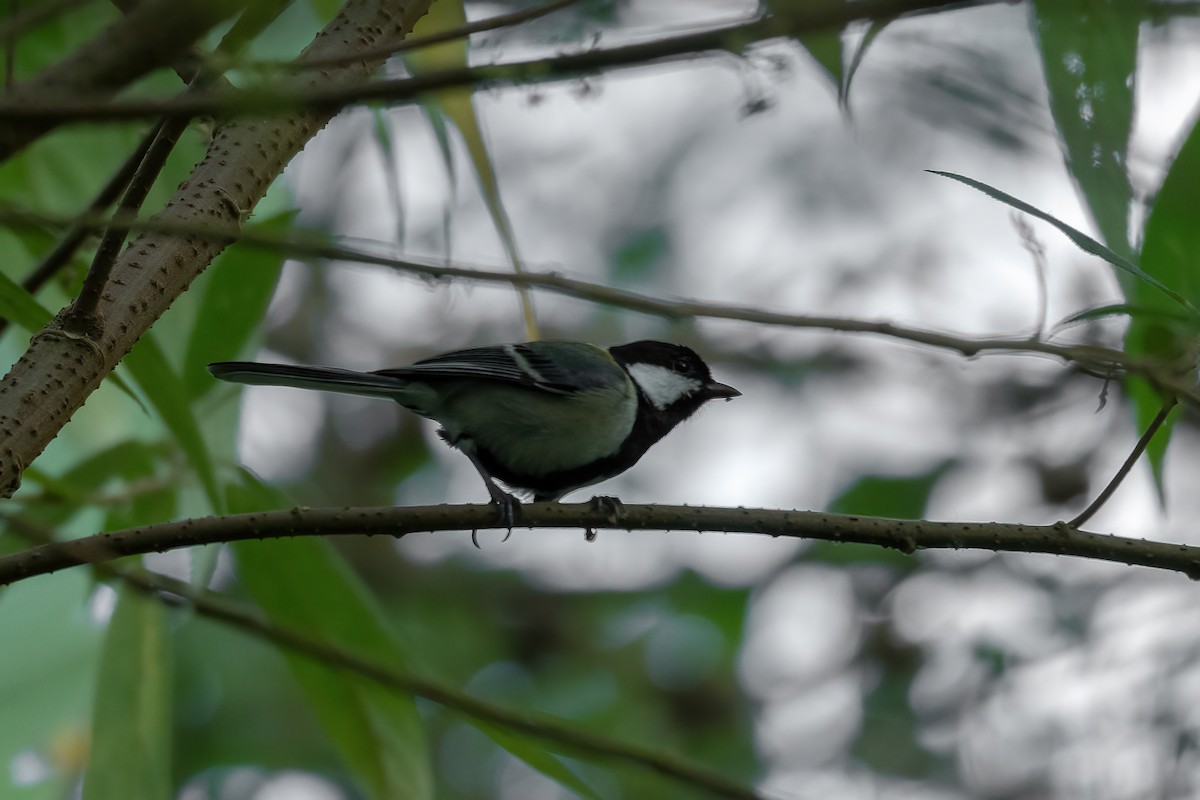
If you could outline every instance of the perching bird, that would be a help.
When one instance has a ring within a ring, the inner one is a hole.
[[[241,384],[286,386],[390,398],[417,414],[441,423],[440,437],[471,459],[507,525],[511,526],[520,502],[497,486],[495,478],[514,489],[530,492],[535,501],[554,501],[573,490],[603,481],[628,469],[655,443],[711,399],[739,397],[737,389],[714,381],[705,362],[689,347],[647,340],[609,348],[573,341],[537,341],[483,347],[442,354],[403,368],[358,372],[334,368],[246,362],[213,363],[207,368],[216,378]]]

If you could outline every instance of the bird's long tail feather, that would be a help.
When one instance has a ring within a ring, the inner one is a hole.
[[[399,378],[335,368],[250,362],[219,362],[208,365],[209,373],[221,380],[250,385],[265,385],[312,389],[361,395],[394,397],[406,387],[409,382]]]

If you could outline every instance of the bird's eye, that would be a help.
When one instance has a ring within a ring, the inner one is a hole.
[[[685,357],[681,357],[675,360],[673,367],[674,371],[681,373],[686,373],[690,371],[691,367],[690,361]]]

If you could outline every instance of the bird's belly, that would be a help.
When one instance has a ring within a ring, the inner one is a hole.
[[[566,396],[553,395],[514,388],[487,392],[485,400],[472,392],[452,400],[455,427],[446,426],[449,441],[468,439],[473,447],[509,475],[537,477],[578,468],[616,453],[632,429],[637,404],[615,391],[595,391]]]

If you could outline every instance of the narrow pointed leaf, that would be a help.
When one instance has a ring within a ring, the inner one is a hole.
[[[588,800],[601,800],[601,796],[593,789],[558,756],[546,750],[542,744],[530,738],[495,725],[481,722],[477,720],[470,720],[471,724],[486,734],[500,746],[532,768],[572,792],[574,796]]]
[[[296,539],[265,542],[243,542],[232,545],[240,580],[271,621],[288,628],[302,630],[359,657],[403,669],[410,660],[398,636],[367,589],[328,542],[320,539]],[[425,735],[412,698],[368,680],[287,651],[282,652],[319,721],[366,796],[378,800],[426,800],[433,796],[432,775]],[[249,511],[277,505],[276,493],[248,477],[243,485],[230,488],[230,510]]]
[[[958,181],[1016,209],[1049,223],[1065,235],[1082,250],[1100,258],[1152,286],[1193,313],[1197,313],[1196,308],[1180,293],[1170,288],[1126,258],[1089,236],[1051,215],[994,187],[959,174],[936,170],[925,170],[930,173]]]
[[[1128,146],[1134,118],[1134,92],[1142,3],[1125,0],[1036,0],[1031,6],[1031,23],[1037,37],[1052,112],[1059,135],[1067,167],[1103,241],[1114,250],[1128,257],[1134,253],[1129,241],[1129,216],[1133,193],[1126,167]]]
[[[218,488],[212,460],[196,419],[184,384],[169,363],[151,331],[140,340],[121,362],[129,369],[140,388],[189,460],[190,465],[199,478],[214,512],[223,510],[223,498]]]
[[[1187,298],[1200,304],[1200,227],[1196,223],[1197,210],[1200,206],[1200,124],[1194,123],[1177,153],[1155,197],[1144,231],[1141,262],[1158,277],[1179,287]],[[1194,320],[1184,329],[1166,313],[1159,317],[1140,316],[1133,319],[1126,337],[1126,348],[1132,355],[1152,357],[1190,367],[1193,358],[1189,357],[1198,326]],[[1139,430],[1144,430],[1157,413],[1163,402],[1162,394],[1141,380],[1132,383],[1131,390]],[[1172,415],[1150,443],[1146,451],[1161,499],[1163,495],[1163,464],[1177,415]],[[1150,307],[1162,308],[1166,305],[1158,295],[1136,286],[1130,301]]]
[[[265,248],[246,248],[235,245],[223,252],[207,271],[204,293],[193,329],[190,335],[183,368],[183,380],[188,397],[194,400],[217,385],[204,367],[211,362],[237,359],[254,332],[260,328],[285,259],[282,253]],[[247,232],[283,236],[290,228],[297,212],[287,211],[249,227]]]
[[[165,610],[160,602],[140,595],[129,589],[122,589],[106,633],[94,706],[90,759],[83,785],[82,800],[158,800],[172,796],[171,767],[171,660],[166,631]]]

